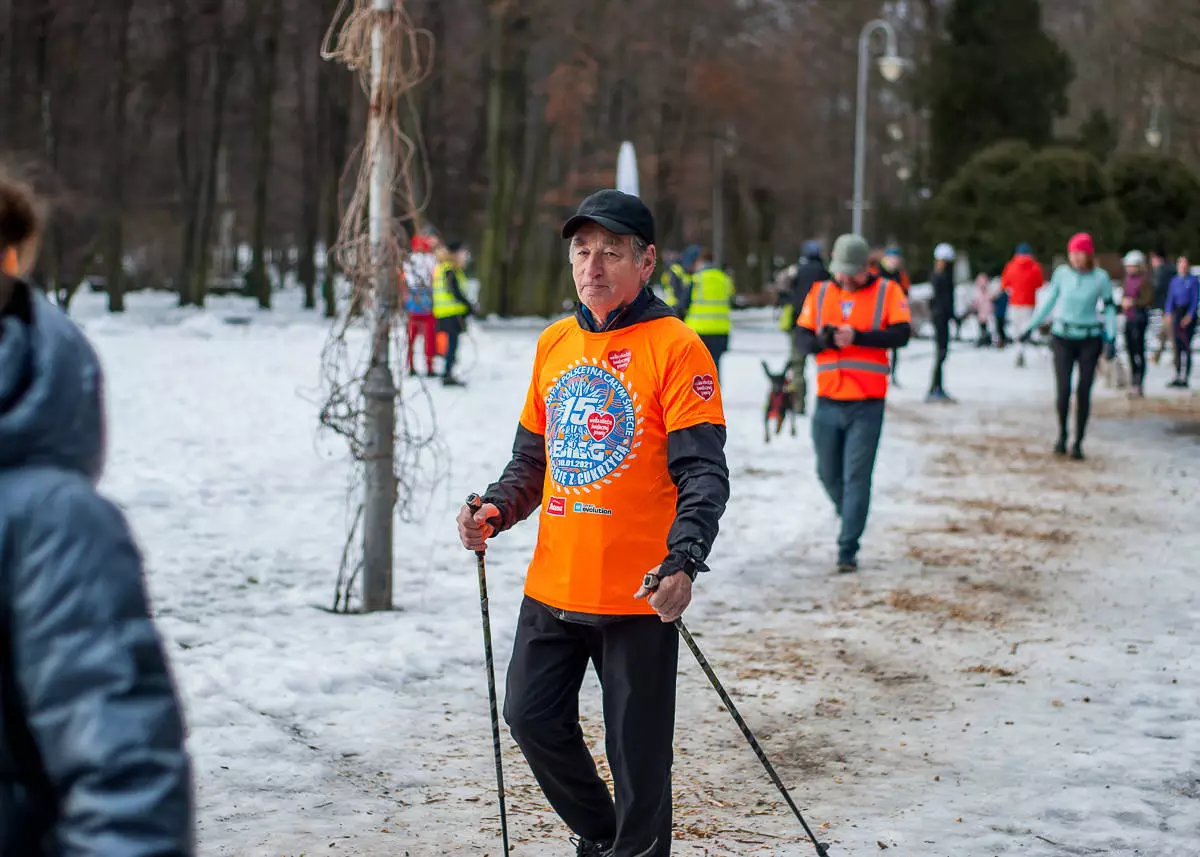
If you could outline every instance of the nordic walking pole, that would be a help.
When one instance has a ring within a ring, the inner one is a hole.
[[[509,854],[509,843],[507,827],[504,783],[502,767],[502,754],[495,679],[491,631],[486,580],[485,550],[475,551],[484,643],[485,657],[488,681],[489,701],[502,838],[503,853],[505,857]],[[467,499],[466,504],[473,514],[477,513],[482,506],[482,499],[476,494],[472,493]]]
[[[815,848],[819,857],[828,857],[829,844],[819,842],[759,743],[681,618],[674,621],[675,627],[748,742],[772,781],[799,822]],[[658,587],[660,580],[655,574],[646,574],[643,583],[644,588],[652,591]]]

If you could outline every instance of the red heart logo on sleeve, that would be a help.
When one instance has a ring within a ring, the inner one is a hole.
[[[699,396],[706,401],[710,400],[717,389],[712,374],[696,375],[692,383],[692,390]]]
[[[609,363],[620,372],[624,372],[628,367],[631,361],[632,353],[630,349],[626,348],[619,351],[610,351],[607,356]]]
[[[588,432],[594,440],[601,442],[611,434],[615,427],[615,419],[612,414],[599,412],[594,412],[588,416],[587,423]]]

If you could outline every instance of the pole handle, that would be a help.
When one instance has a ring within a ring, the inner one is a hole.
[[[466,499],[466,505],[473,516],[479,512],[483,505],[483,499],[477,493],[470,493]],[[482,559],[486,551],[480,550],[475,552],[477,558]]]

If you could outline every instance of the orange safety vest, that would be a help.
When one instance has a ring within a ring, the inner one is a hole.
[[[667,535],[676,515],[677,490],[666,465],[668,433],[706,423],[725,425],[716,366],[699,336],[675,317],[650,320],[610,332],[586,332],[573,317],[552,324],[539,339],[530,389],[520,421],[527,430],[546,438],[546,467],[536,549],[527,574],[525,592],[532,599],[563,611],[607,615],[648,615],[654,612],[646,600],[633,599],[645,574],[665,560]]]
[[[810,293],[797,324],[818,333],[827,325],[838,326],[848,324],[857,331],[880,331],[891,325],[912,322],[908,302],[899,284],[892,280],[879,279],[872,285],[858,291],[844,291],[833,280],[816,284]],[[816,355],[818,396],[841,401],[855,401],[886,398],[890,371],[888,349],[851,345],[839,350],[829,349]]]

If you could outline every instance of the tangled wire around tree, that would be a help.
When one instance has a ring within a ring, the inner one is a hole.
[[[430,73],[433,45],[431,34],[415,27],[405,8],[405,0],[395,0],[393,10],[375,10],[373,0],[342,0],[322,45],[322,58],[343,62],[359,79],[370,99],[376,130],[359,148],[360,164],[332,255],[343,275],[339,298],[340,311],[322,353],[322,381],[325,393],[320,415],[321,426],[344,439],[355,463],[348,486],[350,521],[337,582],[333,610],[349,610],[352,592],[362,567],[362,555],[353,549],[363,516],[362,489],[369,456],[366,427],[367,398],[364,387],[369,367],[389,351],[403,354],[407,327],[398,301],[395,276],[407,257],[398,230],[391,225],[403,221],[420,226],[425,203],[414,191],[413,172],[419,168],[427,178],[429,171],[420,141],[418,117],[410,93]],[[424,514],[419,498],[430,498],[446,472],[447,452],[439,437],[432,400],[423,386],[402,383],[402,375],[387,361],[396,388],[394,466],[396,510],[401,520],[413,520]],[[389,167],[388,195],[394,214],[374,247],[368,229],[373,163],[381,156]],[[380,35],[379,89],[373,94],[372,40],[377,31]],[[415,183],[427,189],[428,179]]]

